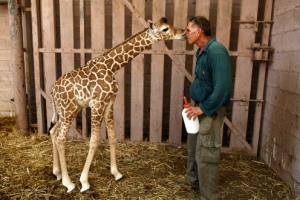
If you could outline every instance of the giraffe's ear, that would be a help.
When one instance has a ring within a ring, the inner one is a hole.
[[[147,23],[148,23],[148,27],[152,30],[153,30],[153,22],[150,20],[148,20]]]

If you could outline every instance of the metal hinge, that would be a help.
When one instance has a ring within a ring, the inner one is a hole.
[[[260,23],[267,24],[271,24],[275,22],[270,20],[271,21],[256,21],[252,20],[246,21],[248,20],[245,21],[241,20],[240,22],[239,20],[234,22],[241,23],[254,24],[254,27],[253,28],[255,32],[258,32],[258,24]]]
[[[250,49],[252,49],[252,60],[263,61],[271,61],[271,58],[270,53],[272,53],[274,52],[274,48],[269,46],[261,46],[260,43],[254,43]]]

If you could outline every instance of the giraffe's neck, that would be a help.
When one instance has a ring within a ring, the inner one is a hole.
[[[105,58],[107,65],[107,69],[111,71],[114,74],[126,64],[129,62],[147,47],[156,42],[157,40],[152,36],[151,35],[149,29],[145,29],[145,30],[138,33],[127,39],[122,43],[113,48],[104,54],[103,55]]]

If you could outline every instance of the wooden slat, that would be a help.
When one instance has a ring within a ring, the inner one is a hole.
[[[131,124],[130,128],[131,138],[132,141],[142,141],[143,139],[144,104],[144,61],[143,63],[144,58],[144,54],[140,54],[131,61]],[[132,4],[140,16],[144,18],[145,14],[145,0],[132,0]],[[132,19],[132,35],[144,29],[143,26],[133,14]]]
[[[229,49],[230,39],[231,26],[232,6],[232,0],[218,0],[217,15],[216,33],[216,37],[218,41],[222,43],[227,49]]]
[[[170,107],[170,116],[169,131],[170,129],[169,136],[169,142],[173,144],[180,144],[181,142],[182,122],[182,115],[181,115],[183,107],[183,102],[184,80],[184,76],[178,68],[172,67],[171,84]],[[176,14],[174,17],[174,27],[185,27],[187,23],[187,19],[188,1],[174,0],[174,10]],[[178,51],[185,50],[186,42],[184,41],[175,40],[173,43],[173,49],[176,49]],[[176,56],[181,63],[185,63],[185,56]],[[172,66],[176,63],[172,62]]]
[[[208,19],[209,19],[210,11],[210,0],[200,0],[196,1],[195,17],[196,16],[200,16],[199,15],[206,17]],[[199,47],[195,45],[194,46],[194,52],[193,56],[194,54],[193,61],[193,73],[192,73],[194,77],[194,75],[196,64],[196,58],[195,54],[197,50]]]
[[[93,57],[99,56],[99,54],[102,54],[105,49],[105,1],[93,0],[91,0],[91,48],[93,49],[97,49],[101,50],[101,53],[93,53],[92,56]],[[100,137],[101,141],[107,139],[106,129],[104,119],[102,122],[100,133],[101,132]]]
[[[119,87],[119,88],[116,100],[114,104],[114,119],[117,138],[117,140],[121,140],[124,139],[125,133],[125,121],[124,116],[125,112],[124,103],[125,96],[124,91],[124,67],[117,72],[117,73],[115,77],[118,83]],[[112,0],[112,35],[113,40],[112,42],[113,46],[115,46],[124,41],[125,37],[125,6],[123,1],[117,0]]]
[[[85,49],[85,23],[84,25],[85,17],[85,7],[84,0],[80,0],[79,3],[79,15],[80,33],[80,49]],[[87,121],[86,108],[83,108],[81,112],[82,114],[82,136],[85,138],[87,136],[88,132]],[[85,65],[85,53],[81,52],[80,55],[80,65],[83,66]]]
[[[162,138],[162,131],[163,109],[163,100],[164,66],[164,55],[151,55],[151,78],[150,113],[150,132],[149,134],[150,142],[161,142]],[[156,21],[162,17],[165,16],[166,2],[165,0],[153,0],[152,15],[152,21]],[[160,50],[160,46],[157,44],[153,44],[151,50],[156,51]]]
[[[234,98],[250,99],[251,82],[252,76],[253,63],[251,60],[251,49],[248,48],[255,42],[255,33],[253,28],[253,24],[240,24],[239,32],[238,47],[239,57],[238,55],[237,62],[235,79],[234,90]],[[235,126],[238,131],[243,134],[244,139],[246,138],[246,134],[248,117],[248,111],[245,106],[240,104],[240,102],[234,102],[233,105],[232,122]],[[258,0],[249,1],[247,0],[242,0],[241,5],[241,14],[240,21],[251,21],[256,20],[257,16],[258,6]],[[230,147],[244,147],[233,134],[230,139]]]
[[[40,133],[44,133],[45,131],[43,127],[45,120],[45,118],[43,114],[42,97],[39,88],[41,87],[40,78],[41,74],[40,69],[40,60],[38,48],[39,46],[39,35],[38,28],[40,24],[38,22],[37,0],[32,0],[31,2],[31,6],[32,34],[33,48],[34,66],[34,70],[36,93],[36,102],[37,122],[38,132]]]
[[[61,47],[62,49],[66,48],[70,48],[70,49],[74,48],[74,38],[73,17],[73,9],[69,9],[74,7],[73,6],[73,1],[65,0],[60,0],[59,6],[60,14],[60,19]],[[66,53],[61,53],[61,66],[62,74],[64,74],[74,69],[74,54]],[[76,138],[78,134],[76,128],[76,118],[75,118],[72,123],[71,129],[70,130],[68,134],[68,137],[72,138]]]
[[[253,137],[252,143],[253,149],[253,154],[257,155],[258,145],[260,130],[261,120],[262,108],[262,104],[258,104],[256,105],[255,114],[254,124]],[[266,62],[261,62],[259,66],[258,85],[256,98],[259,99],[263,99],[265,81],[266,71]],[[271,28],[271,24],[264,24],[264,26],[262,38],[262,46],[269,46],[269,40]],[[266,0],[265,5],[264,20],[267,21],[271,21],[272,15],[273,0]],[[265,52],[264,57],[268,59],[268,52]]]
[[[196,5],[195,16],[196,16],[200,15],[206,17],[208,19],[209,19],[210,13],[210,0],[198,0],[196,1]]]
[[[41,13],[43,41],[43,47],[48,48],[55,48],[55,35],[54,6],[54,2],[52,1],[41,1]],[[55,57],[55,53],[44,53],[43,60],[45,88],[44,88],[47,95],[50,96],[51,88],[54,83],[56,80],[56,72],[54,67],[52,66],[56,66]],[[48,122],[47,126],[49,129],[50,122],[52,118],[53,112],[53,107],[50,101],[46,101],[47,121]]]

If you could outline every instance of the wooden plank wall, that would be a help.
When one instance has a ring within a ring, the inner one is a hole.
[[[52,116],[52,105],[49,98],[51,85],[57,80],[56,63],[56,54],[61,55],[61,69],[62,74],[75,68],[75,53],[80,54],[80,66],[85,65],[87,55],[94,57],[106,51],[108,32],[107,27],[111,27],[112,37],[111,43],[112,47],[124,41],[127,28],[126,12],[131,11],[131,36],[147,26],[146,12],[147,8],[145,0],[112,0],[108,1],[88,0],[58,0],[54,1],[46,0],[31,0],[32,22],[36,93],[38,128],[40,132],[45,132]],[[162,41],[152,45],[151,49],[147,49],[134,59],[131,63],[130,110],[130,138],[125,138],[125,80],[125,73],[123,68],[115,75],[119,85],[119,91],[114,106],[115,127],[118,141],[128,139],[134,141],[141,141],[146,139],[143,133],[145,126],[144,114],[145,103],[143,99],[145,92],[150,92],[149,108],[150,112],[149,127],[149,142],[162,142],[162,136],[164,98],[166,73],[165,71],[166,55],[173,59],[171,64],[169,125],[168,142],[179,145],[182,141],[182,119],[181,115],[182,107],[182,97],[188,93],[185,89],[185,80],[191,81],[193,73],[189,73],[185,65],[189,56],[195,54],[196,46],[188,51],[186,41],[173,41],[170,49],[166,48],[166,43]],[[249,98],[251,82],[252,65],[250,45],[254,42],[255,34],[251,25],[240,25],[239,38],[231,38],[232,15],[234,0],[191,0],[187,1],[175,0],[152,0],[151,20],[155,21],[162,17],[174,13],[170,21],[174,26],[185,28],[190,17],[197,15],[202,15],[210,19],[213,25],[217,39],[228,48],[231,56],[237,56],[237,63],[232,63],[236,66],[234,92],[233,98]],[[226,118],[227,125],[234,133],[231,138],[230,147],[237,147],[244,148],[243,144],[250,148],[245,142],[238,142],[241,138],[245,140],[248,111],[240,102],[234,102],[232,114],[232,123]],[[258,5],[258,0],[252,1],[242,0],[237,2],[241,9],[241,20],[256,20]],[[85,138],[88,132],[88,119],[85,108],[81,115],[81,136],[78,130],[78,122],[74,121],[69,136],[75,138]],[[151,76],[150,91],[145,91],[145,54],[151,55],[150,65],[151,69]],[[58,9],[59,17],[60,39],[60,47],[57,47],[55,37],[56,31],[55,9]],[[75,32],[74,17],[77,12],[79,23],[79,45],[75,45]],[[87,17],[85,11],[90,8],[90,34],[86,30]],[[234,40],[238,42],[238,51],[230,51],[229,47]],[[101,129],[101,140],[107,139],[105,127],[103,122]],[[90,36],[91,46],[86,48],[86,39]],[[193,64],[192,71],[194,71],[195,56],[189,58]],[[211,13],[211,6],[215,6],[216,13]],[[166,5],[172,5],[172,10],[167,10]],[[105,8],[109,4],[111,11]],[[260,88],[259,97],[263,94]],[[76,4],[79,9],[74,9]],[[260,121],[260,115],[256,118]],[[256,132],[254,138],[258,137]],[[88,2],[90,6],[86,7]]]

